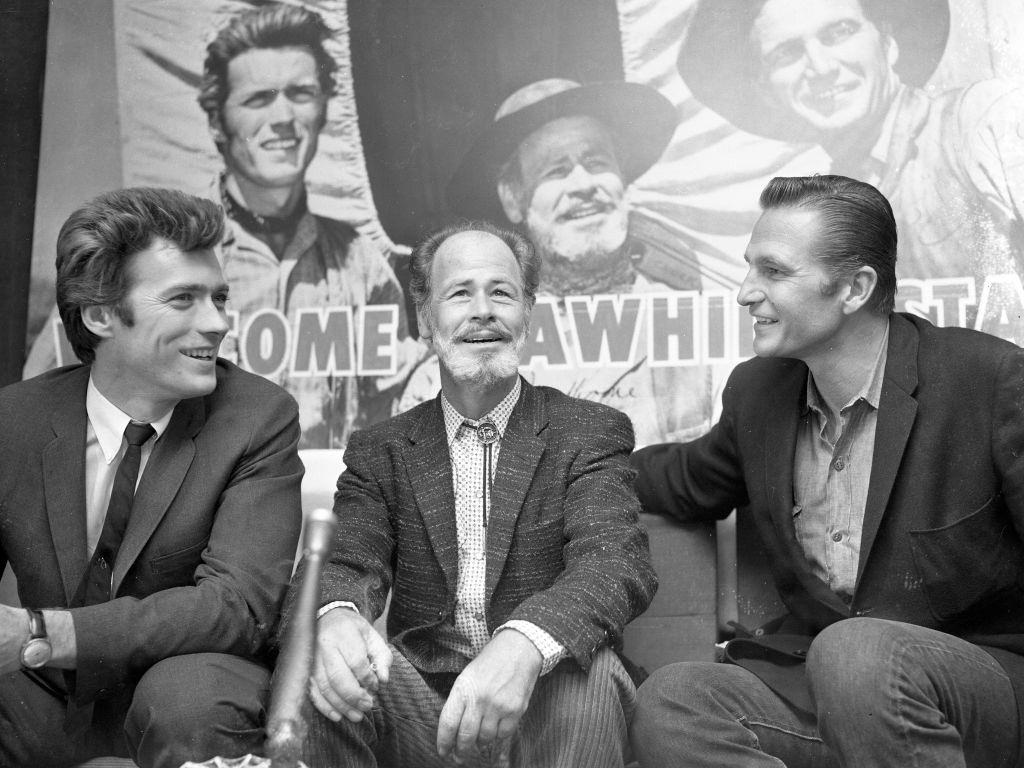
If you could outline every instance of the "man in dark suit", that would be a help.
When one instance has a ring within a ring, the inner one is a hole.
[[[73,214],[63,226],[57,244],[57,297],[60,314],[82,364],[58,369],[0,390],[0,570],[9,561],[17,578],[21,608],[0,605],[0,760],[4,766],[70,765],[97,755],[131,756],[140,766],[180,766],[184,761],[257,752],[262,742],[262,717],[268,685],[267,652],[290,573],[301,522],[297,406],[281,389],[216,357],[228,327],[224,311],[228,288],[213,250],[223,234],[223,214],[216,204],[170,190],[128,189],[102,195]]]
[[[844,177],[774,178],[761,195],[762,212],[744,255],[750,266],[738,297],[754,317],[754,359],[737,366],[724,393],[722,418],[709,434],[691,443],[650,446],[632,457],[644,509],[686,521],[725,517],[735,506],[755,523],[780,595],[790,613],[726,647],[726,664],[675,664],[656,671],[640,690],[632,737],[644,766],[1020,766],[1018,701],[1024,702],[1024,354],[1016,345],[971,330],[935,327],[921,318],[894,313],[896,228],[889,202],[873,186]]]
[[[463,764],[622,766],[635,690],[617,655],[624,625],[646,607],[657,587],[627,460],[634,438],[629,420],[616,410],[523,382],[517,371],[538,281],[539,261],[530,243],[521,236],[483,222],[468,222],[441,230],[418,247],[411,260],[411,287],[422,331],[440,357],[441,395],[384,423],[352,436],[334,505],[341,522],[325,569],[311,697],[317,711],[305,757],[310,766],[442,766],[450,755]],[[390,589],[389,645],[369,623],[383,611]]]

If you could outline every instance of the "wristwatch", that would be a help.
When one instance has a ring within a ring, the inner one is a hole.
[[[21,648],[21,664],[25,667],[31,669],[37,669],[42,667],[50,661],[52,653],[52,647],[47,634],[43,613],[37,609],[28,609],[30,637]]]

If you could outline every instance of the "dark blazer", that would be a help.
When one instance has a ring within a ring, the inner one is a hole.
[[[217,360],[217,388],[211,395],[180,402],[147,463],[113,573],[113,600],[103,604],[71,609],[77,639],[76,703],[122,694],[154,663],[166,657],[197,652],[219,652],[254,658],[264,652],[273,633],[293,562],[301,524],[300,482],[303,471],[296,449],[299,433],[296,402],[278,387],[223,360]],[[90,367],[70,366],[0,389],[0,569],[9,561],[16,576],[21,604],[41,608],[67,607],[72,600],[87,566],[85,496],[86,391]]]
[[[812,574],[796,537],[793,522],[793,463],[798,425],[805,407],[806,365],[793,359],[753,359],[736,367],[723,394],[723,417],[707,435],[690,443],[651,446],[634,454],[631,464],[638,469],[637,488],[645,510],[686,521],[725,517],[735,507],[755,522],[780,595],[791,614],[781,631],[813,635],[829,624],[856,615],[904,621],[950,633],[989,648],[1012,678],[1020,705],[1024,705],[1024,373],[1024,349],[986,334],[959,328],[938,328],[912,315],[892,314],[888,351],[879,409],[856,587],[849,606]]]
[[[620,647],[623,626],[646,608],[657,587],[646,536],[638,521],[639,507],[627,458],[634,444],[631,423],[623,414],[600,404],[571,398],[556,390],[524,384],[504,435],[497,464],[488,529],[486,578],[487,626],[492,631],[510,618],[531,621],[554,636],[585,669],[599,647]],[[354,601],[365,615],[375,618],[382,613],[389,589],[393,589],[387,623],[389,639],[416,667],[425,672],[458,672],[467,661],[436,643],[438,627],[454,615],[458,565],[458,549],[451,465],[440,397],[352,436],[345,454],[346,469],[339,480],[334,507],[340,523],[323,573],[321,602]]]

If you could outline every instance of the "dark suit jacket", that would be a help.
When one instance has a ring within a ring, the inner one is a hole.
[[[705,436],[690,443],[651,446],[634,454],[638,491],[645,510],[688,521],[725,517],[735,507],[755,521],[781,598],[792,614],[782,630],[812,635],[831,623],[855,615],[903,621],[937,629],[988,647],[1011,675],[1020,704],[1024,704],[1024,364],[1024,349],[988,335],[960,328],[937,328],[913,315],[891,315],[889,346],[879,410],[855,594],[849,606],[813,575],[796,538],[793,522],[793,464],[798,424],[805,407],[806,365],[793,359],[753,359],[736,367],[724,391],[722,420]]]
[[[296,404],[282,389],[223,360],[217,360],[217,388],[211,395],[180,402],[147,463],[113,573],[113,600],[103,604],[71,609],[77,639],[76,703],[123,694],[150,665],[168,656],[200,652],[221,652],[254,658],[264,652],[273,634],[294,558],[301,522],[300,483],[303,469],[296,450],[299,433]],[[2,389],[0,395],[0,567],[9,561],[16,576],[21,604],[38,608],[68,607],[87,568],[85,494],[86,391],[90,367],[72,365]]]
[[[657,587],[646,536],[638,521],[639,508],[627,459],[633,445],[632,425],[624,415],[606,406],[572,398],[550,388],[524,384],[522,394],[509,419],[497,464],[488,529],[486,578],[487,626],[492,631],[510,618],[531,621],[549,633],[586,669],[596,651],[604,646],[620,647],[623,626],[646,608]],[[334,509],[339,519],[331,556],[324,568],[321,603],[348,599],[373,619],[382,613],[389,588],[394,587],[388,617],[388,637],[415,666],[425,672],[459,672],[467,661],[436,643],[437,628],[454,614],[458,568],[458,552],[451,464],[439,397],[390,420],[353,435],[345,454],[346,469],[339,480]]]

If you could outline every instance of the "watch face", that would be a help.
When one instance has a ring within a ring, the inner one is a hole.
[[[21,658],[23,666],[34,669],[41,667],[47,663],[51,657],[51,645],[49,640],[41,638],[32,638],[22,648]]]

